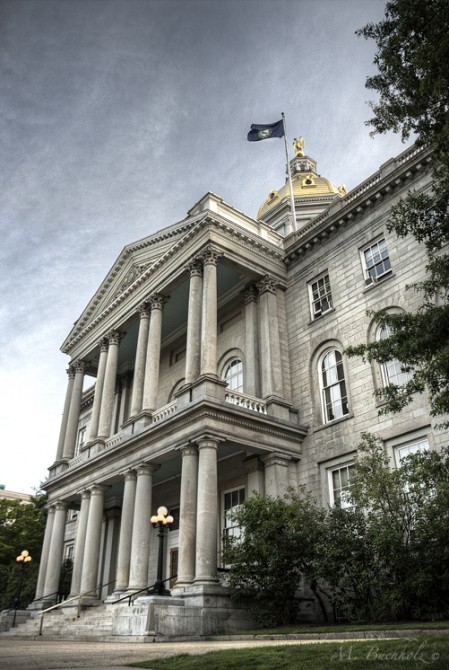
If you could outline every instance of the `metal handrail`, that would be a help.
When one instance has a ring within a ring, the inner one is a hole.
[[[78,599],[77,612],[77,618],[80,618],[81,606],[81,598],[87,595],[94,593],[106,586],[115,583],[116,579],[111,581],[103,584],[89,591],[82,593],[76,595],[41,611],[37,615],[41,617],[40,622],[39,632],[39,636],[42,636],[43,623],[44,619],[44,615],[48,612],[59,608],[64,606],[68,603],[74,601]]]
[[[150,586],[144,587],[144,588],[126,595],[114,601],[108,603],[109,605],[113,605],[123,601],[124,600],[128,599],[128,606],[131,606],[131,599],[138,594],[143,592],[147,592],[147,594],[154,593],[156,585],[155,583]],[[170,581],[178,576],[176,575],[172,575],[161,582],[164,584],[168,581]]]

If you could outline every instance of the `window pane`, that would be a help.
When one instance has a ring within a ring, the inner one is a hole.
[[[326,275],[311,284],[312,308],[312,317],[315,318],[332,308],[332,300],[330,286],[329,276]]]
[[[323,399],[325,421],[330,421],[345,415],[348,413],[347,397],[342,358],[341,353],[337,350],[331,350],[324,356],[321,367],[321,380]]]
[[[225,381],[227,382],[229,389],[235,391],[239,392],[243,392],[243,366],[241,360],[236,359],[226,368],[225,375]]]
[[[391,270],[391,266],[385,240],[383,239],[374,244],[364,251],[365,264],[368,276],[374,279],[378,278],[385,274]]]

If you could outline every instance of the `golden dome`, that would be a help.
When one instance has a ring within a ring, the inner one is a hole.
[[[293,195],[295,200],[312,198],[337,195],[341,197],[344,193],[341,186],[339,189],[332,185],[330,181],[313,173],[297,172],[292,178]],[[288,182],[278,191],[272,190],[260,208],[257,217],[260,220],[279,203],[283,200],[290,198],[290,191]]]

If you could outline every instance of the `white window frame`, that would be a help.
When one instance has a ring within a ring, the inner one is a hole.
[[[246,487],[243,485],[222,491],[221,500],[221,536],[222,546],[224,546],[227,538],[229,537],[240,538],[242,530],[240,526],[231,521],[230,517],[243,503],[247,498]],[[226,496],[231,496],[231,506],[227,508],[226,505]],[[232,497],[235,493],[237,498],[236,504],[233,504]]]
[[[69,558],[73,563],[74,557],[74,553],[75,547],[74,543],[69,543],[71,544],[66,544],[64,550],[64,560],[68,560]]]
[[[349,414],[348,396],[346,378],[342,355],[338,348],[333,347],[326,350],[320,357],[318,363],[318,370],[321,402],[322,408],[322,415],[324,423],[328,423],[340,419]],[[324,370],[325,360],[333,354],[334,361],[329,359],[332,364]],[[341,405],[341,412],[338,412],[338,405]],[[331,372],[336,369],[336,374]],[[324,377],[326,373],[326,384]],[[338,376],[342,373],[341,377]]]
[[[386,386],[393,384],[399,386],[403,386],[411,379],[412,375],[410,372],[402,372],[401,367],[401,362],[397,359],[393,359],[385,363],[380,364],[383,385]],[[377,341],[388,338],[390,335],[391,331],[388,325],[377,329],[376,336]]]
[[[85,425],[79,428],[77,436],[77,440],[75,452],[75,456],[79,454],[85,442],[87,435],[87,426]]]
[[[328,477],[328,490],[330,503],[332,507],[336,505],[339,500],[340,506],[346,509],[352,507],[351,502],[344,496],[345,492],[350,490],[351,486],[351,474],[354,470],[354,462],[352,461],[327,469]],[[337,472],[340,480],[340,486],[336,487],[334,479]],[[345,475],[346,479],[343,483],[341,477],[343,472]],[[338,490],[338,496],[335,494]]]
[[[333,309],[332,296],[329,274],[326,271],[308,284],[309,294],[309,299],[311,315],[312,320],[316,320]]]
[[[398,445],[394,447],[394,456],[395,464],[397,468],[401,467],[403,461],[408,455],[429,450],[429,444],[427,436],[423,436],[423,437],[412,440]]]
[[[223,379],[226,381],[228,390],[238,393],[244,393],[244,376],[243,363],[240,358],[236,357],[229,361],[228,361],[224,367],[223,374]],[[232,367],[237,368],[236,370],[232,370]]]
[[[365,284],[368,286],[376,283],[392,273],[390,257],[385,238],[381,237],[363,248],[360,252],[365,279]]]

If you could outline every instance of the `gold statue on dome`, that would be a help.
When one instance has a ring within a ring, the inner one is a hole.
[[[304,139],[302,136],[298,138],[294,138],[293,146],[297,157],[303,157],[304,155]]]

